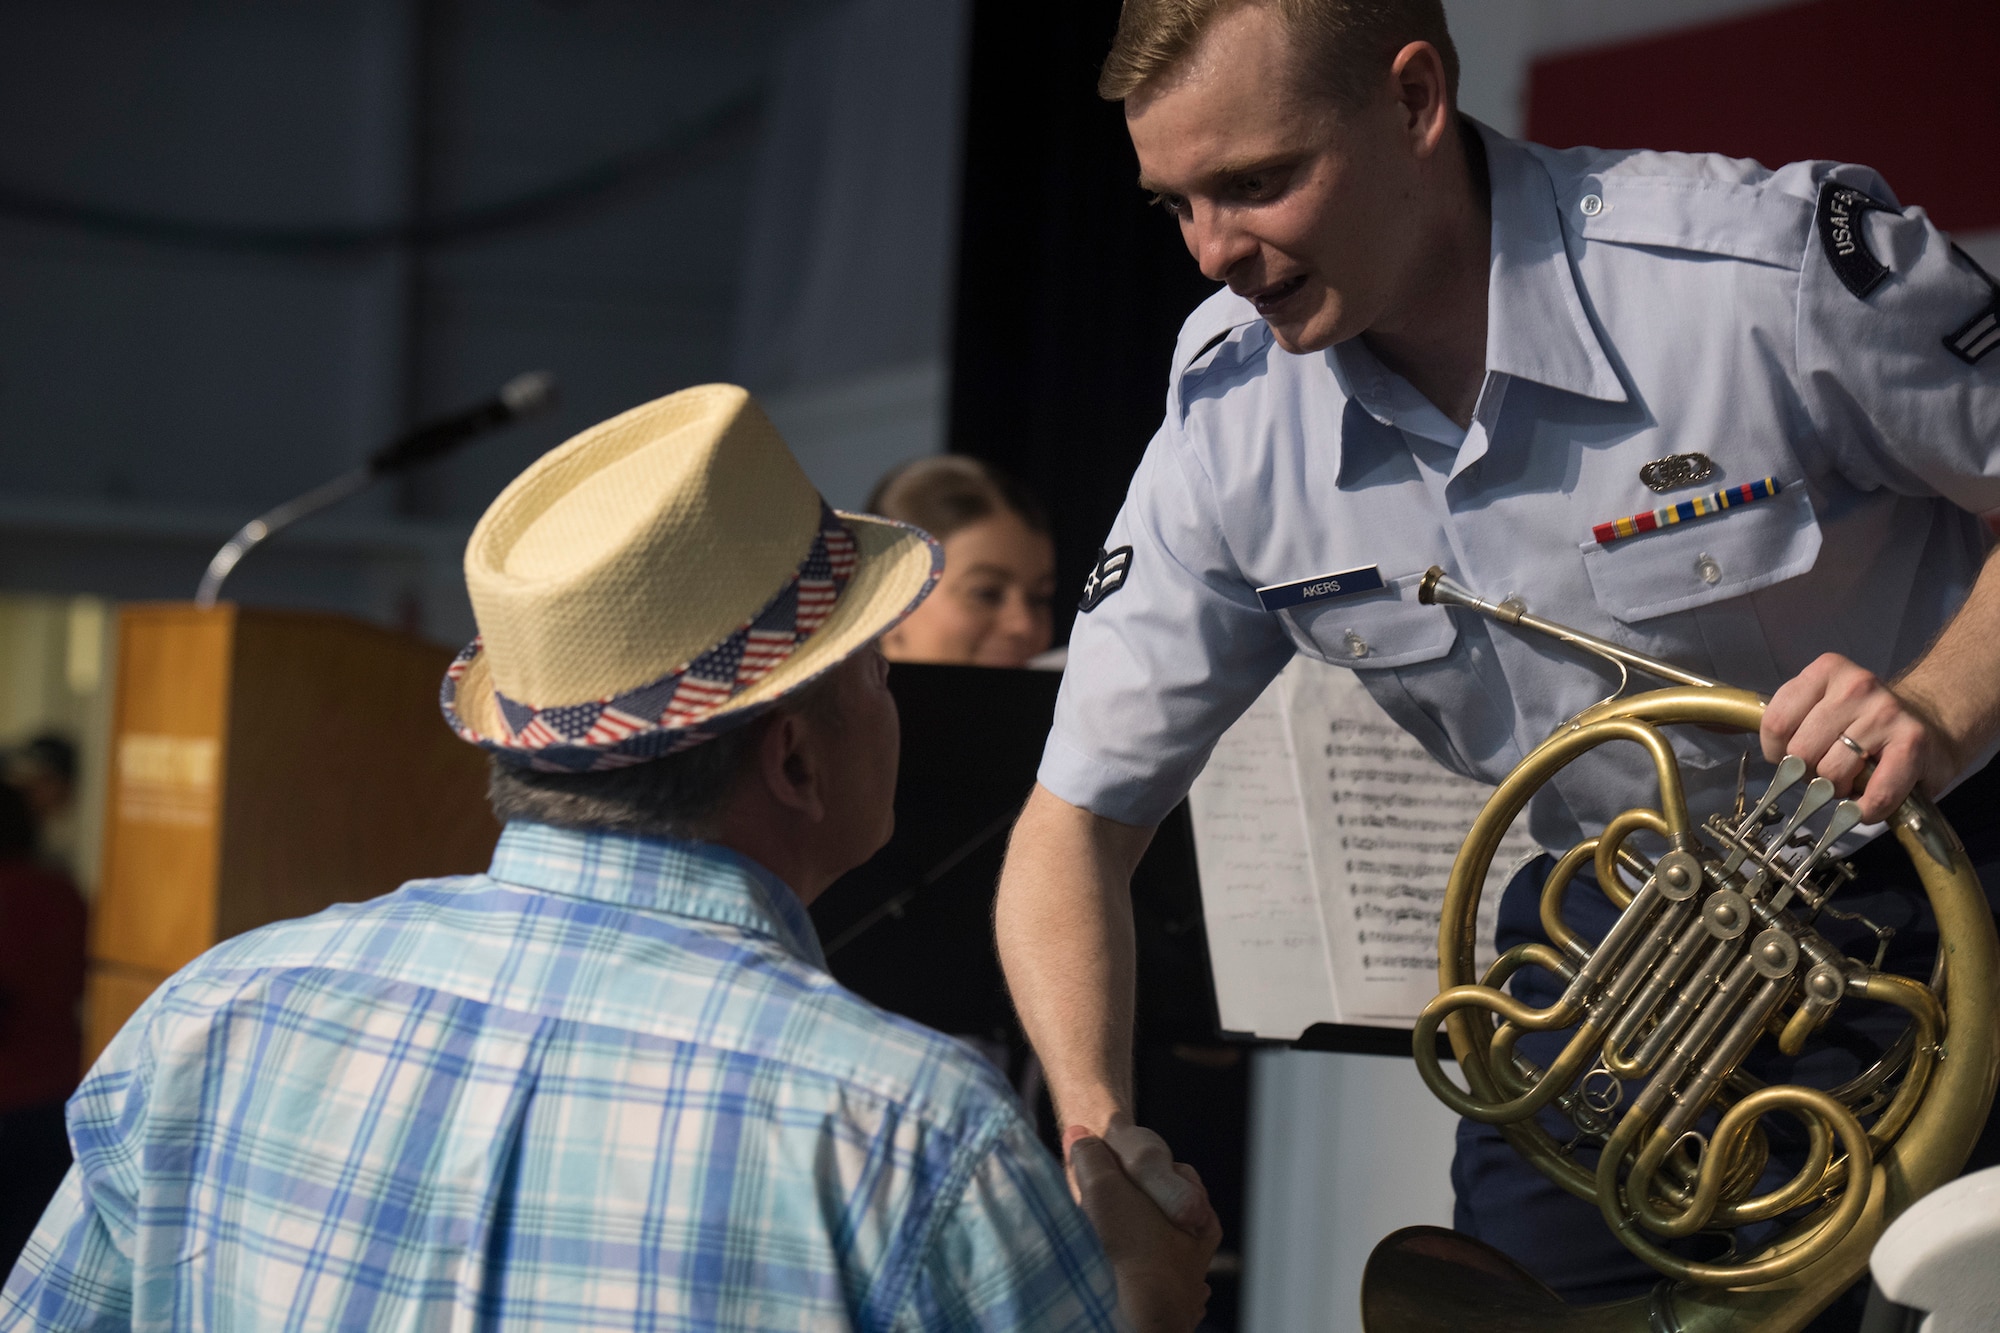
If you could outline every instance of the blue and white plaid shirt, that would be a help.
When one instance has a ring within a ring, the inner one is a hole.
[[[1112,1276],[1096,1238],[996,1073],[954,1041],[869,1006],[830,979],[808,916],[782,883],[749,861],[715,847],[512,824],[487,875],[414,882],[381,899],[262,929],[215,948],[160,989],[116,1038],[69,1105],[77,1162],[0,1295],[0,1329],[1002,1329],[1120,1328]]]

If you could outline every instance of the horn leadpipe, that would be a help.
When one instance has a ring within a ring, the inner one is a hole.
[[[1429,569],[1418,586],[1418,600],[1425,605],[1461,606],[1507,624],[1538,631],[1579,649],[1638,670],[1663,680],[1694,687],[1715,688],[1721,683],[1559,623],[1531,614],[1514,599],[1499,603],[1488,602],[1449,578],[1438,565]]]

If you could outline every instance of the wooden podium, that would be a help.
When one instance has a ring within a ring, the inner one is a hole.
[[[499,832],[485,801],[486,757],[449,733],[436,702],[451,652],[411,637],[332,615],[165,602],[122,607],[100,889],[94,904],[84,1026],[86,1068],[156,985],[208,947],[256,926],[387,893],[409,878],[484,870]]]

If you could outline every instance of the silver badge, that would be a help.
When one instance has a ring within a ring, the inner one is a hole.
[[[1671,455],[1644,464],[1639,471],[1640,480],[1654,492],[1663,492],[1704,481],[1714,475],[1715,465],[1707,455],[1697,452]]]

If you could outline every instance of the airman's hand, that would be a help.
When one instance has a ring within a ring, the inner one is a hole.
[[[1218,1223],[1203,1186],[1192,1168],[1174,1161],[1169,1147],[1156,1132],[1137,1126],[1128,1115],[1121,1113],[1112,1115],[1101,1139],[1114,1151],[1127,1177],[1148,1195],[1169,1219],[1192,1235],[1201,1235]],[[1073,1126],[1070,1135],[1080,1132]]]
[[[1935,794],[1956,775],[1964,762],[1952,737],[1947,737],[1912,691],[1893,689],[1868,670],[1837,654],[1822,655],[1774,695],[1765,711],[1759,739],[1766,759],[1775,762],[1789,753],[1805,760],[1818,775],[1828,778],[1842,795],[1848,795],[1867,760],[1877,765],[1860,798],[1864,823],[1886,819],[1919,783]]]

